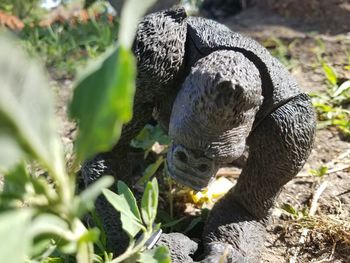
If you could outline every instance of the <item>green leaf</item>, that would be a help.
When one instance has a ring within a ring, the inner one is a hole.
[[[203,222],[203,218],[201,217],[197,217],[195,218],[194,218],[188,226],[183,232],[183,233],[187,233],[191,230],[201,222]]]
[[[45,258],[42,263],[64,263],[64,259],[59,257],[52,257],[48,258]]]
[[[107,189],[103,189],[103,193],[108,201],[116,210],[120,212],[121,216],[122,227],[129,235],[129,236],[133,237],[142,229],[144,229],[144,227],[140,221],[133,213],[131,207],[130,207],[128,202],[124,196],[118,195]]]
[[[118,194],[124,196],[124,197],[128,203],[129,206],[132,212],[139,221],[142,222],[141,216],[138,208],[136,200],[133,194],[126,184],[124,182],[120,181],[118,181],[118,186],[117,184],[118,190]]]
[[[35,218],[32,223],[28,229],[30,233],[30,235],[34,237],[38,237],[44,235],[46,238],[47,234],[50,238],[62,238],[67,241],[76,239],[75,238],[75,237],[71,232],[68,223],[61,218],[55,215],[51,214],[41,214]]]
[[[173,220],[171,220],[164,224],[162,224],[162,229],[163,229],[167,228],[172,227],[178,224],[188,218],[186,217],[181,217],[181,218]]]
[[[0,120],[0,171],[3,170],[8,170],[21,160],[23,157],[23,153],[19,144],[11,134],[10,135],[11,132],[7,133],[1,126],[3,123],[1,119]]]
[[[141,18],[147,9],[153,5],[157,0],[141,0],[143,1],[135,0],[126,1],[123,7],[120,20],[121,26],[119,33],[118,38],[120,45],[125,47],[131,49],[135,36],[137,26]]]
[[[333,86],[337,85],[337,82],[338,78],[336,73],[334,69],[326,63],[324,62],[322,62],[322,67],[326,77],[330,84]]]
[[[54,102],[48,85],[48,81],[45,73],[39,65],[34,61],[28,58],[18,47],[16,42],[7,37],[2,35],[0,38],[0,80],[1,84],[0,97],[0,168],[7,170],[26,154],[36,159],[46,166],[50,171],[54,171],[58,174],[63,174],[65,170],[63,158],[62,147],[58,137],[54,111]]]
[[[81,79],[76,86],[73,97],[70,109],[70,116],[78,121],[79,133],[76,143],[76,149],[79,160],[83,160],[88,158],[99,152],[107,151],[116,143],[120,135],[122,124],[130,120],[132,116],[133,97],[135,89],[135,60],[131,51],[120,46],[120,47],[106,53],[108,57],[103,61],[95,62],[94,66],[90,74]]]
[[[138,262],[143,263],[171,263],[171,260],[169,251],[167,247],[163,246],[159,247],[158,247],[151,250],[146,250],[140,254],[140,258],[139,258]]]
[[[143,173],[142,177],[138,180],[137,184],[143,184],[150,180],[150,179],[155,173],[164,161],[164,159],[161,155],[157,160],[157,161],[151,164],[147,167]]]
[[[291,205],[287,203],[283,203],[281,207],[281,209],[282,209],[288,213],[294,216],[298,216],[298,213],[296,209]]]
[[[312,169],[309,171],[310,173],[311,174],[318,177],[323,177],[326,173],[327,175],[328,169],[328,167],[326,166],[322,166],[324,165],[321,166],[317,169]]]
[[[150,150],[154,143],[157,142],[162,145],[166,145],[170,144],[171,141],[169,137],[158,125],[154,126],[147,124],[140,132],[131,142],[131,146],[135,147],[136,148],[140,148],[144,150]]]
[[[90,242],[93,243],[98,241],[100,233],[100,230],[97,228],[93,228],[88,230],[80,237],[79,242],[88,243]]]
[[[343,82],[335,91],[333,95],[333,97],[336,97],[340,95],[345,92],[350,90],[350,80],[346,80],[348,81]]]
[[[1,213],[0,216],[0,237],[1,241],[0,252],[0,262],[12,263],[16,263],[25,262],[28,255],[31,242],[31,237],[27,231],[30,223],[31,211],[24,209]]]
[[[158,195],[159,193],[158,186],[156,178],[155,177],[152,181],[147,183],[141,202],[141,211],[143,220],[146,225],[150,228],[152,228],[153,223],[155,219],[157,213],[158,201]]]
[[[14,198],[18,199],[22,199],[24,196],[26,192],[26,186],[29,180],[29,176],[25,168],[23,163],[20,163],[9,171],[9,172],[5,174],[4,182],[4,186],[3,190],[1,194],[4,195],[10,195]]]
[[[109,187],[113,184],[114,180],[115,179],[111,176],[103,176],[103,177],[96,181],[92,184],[87,187],[78,197],[76,197],[75,203],[76,203],[75,207],[76,213],[78,217],[82,216],[85,212],[90,211],[94,208],[94,203],[97,198],[102,192],[103,189]]]

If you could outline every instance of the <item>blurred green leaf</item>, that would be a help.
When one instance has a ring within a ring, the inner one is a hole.
[[[145,229],[142,223],[133,213],[129,204],[127,200],[124,196],[120,195],[118,195],[107,189],[103,189],[103,193],[108,201],[116,210],[120,212],[121,216],[121,220],[123,229],[130,235],[128,236],[134,237],[141,229]]]
[[[79,133],[76,143],[76,148],[77,154],[80,160],[84,160],[99,152],[107,151],[116,143],[120,135],[122,124],[130,120],[132,116],[133,97],[135,89],[135,60],[131,51],[121,46],[107,53],[107,58],[103,61],[95,61],[92,69],[89,74],[82,78],[76,86],[70,109],[70,116],[78,121]]]
[[[0,119],[0,171],[3,170],[7,170],[9,169],[18,163],[23,157],[23,153],[19,144],[11,134],[11,131],[6,131],[8,127],[4,127],[4,121]]]
[[[57,174],[63,174],[65,170],[61,143],[57,134],[54,111],[54,102],[48,85],[48,81],[46,75],[42,69],[35,61],[31,60],[17,47],[18,43],[8,37],[2,35],[0,38],[0,80],[1,84],[0,97],[0,168],[7,170],[12,165],[27,154],[31,157],[37,159],[51,171],[53,171]]]
[[[102,192],[103,189],[109,187],[113,184],[114,180],[112,176],[103,176],[103,177],[96,181],[92,184],[87,187],[75,200],[76,204],[75,207],[77,216],[81,216],[88,211],[91,211],[94,207],[94,203],[97,198]]]
[[[70,229],[69,225],[66,221],[59,217],[55,215],[51,214],[41,214],[35,218],[32,223],[28,229],[28,232],[29,230],[31,236],[36,237],[43,235],[44,235],[46,239],[48,234],[50,238],[62,238],[65,240],[74,240],[75,238],[71,232]]]
[[[183,233],[187,233],[191,230],[201,222],[203,222],[203,218],[201,217],[197,217],[195,218],[194,218],[188,226],[183,232]]]
[[[146,250],[140,254],[140,258],[139,258],[138,262],[145,263],[171,263],[171,260],[169,251],[167,247],[163,246],[159,247],[158,247],[151,250]]]
[[[336,97],[340,95],[345,92],[350,90],[350,80],[346,80],[348,81],[343,82],[335,91],[333,95],[333,97]]]
[[[292,205],[287,203],[283,203],[281,207],[281,209],[282,209],[288,213],[294,216],[298,216],[298,212],[297,211]]]
[[[142,185],[148,181],[149,181],[151,177],[155,174],[159,167],[163,164],[164,160],[164,159],[161,155],[156,161],[148,166],[143,173],[142,177],[138,180],[137,184],[141,184]]]
[[[120,45],[126,48],[131,49],[135,36],[137,26],[146,10],[156,2],[156,0],[141,0],[143,1],[135,0],[129,0],[125,2],[121,15],[120,22],[122,26],[119,32],[118,38]]]
[[[317,169],[312,169],[309,171],[311,175],[312,175],[319,177],[323,177],[326,173],[327,175],[328,169],[328,167],[326,166],[322,166],[324,165],[321,166]]]
[[[321,62],[323,70],[327,79],[332,86],[338,85],[337,84],[337,82],[338,78],[336,73],[334,69],[329,65],[325,62],[323,62],[325,61]]]
[[[159,126],[160,125],[154,126],[147,124],[140,132],[131,142],[131,146],[135,147],[136,148],[140,148],[144,150],[150,150],[152,146],[153,146],[155,142],[158,142],[159,144],[166,145],[170,144],[171,141],[169,137]]]
[[[83,243],[87,243],[91,242],[92,243],[97,242],[98,239],[100,234],[100,230],[97,228],[93,228],[88,230],[80,237],[79,242]]]
[[[157,213],[158,201],[158,197],[159,193],[158,184],[156,179],[155,177],[152,181],[147,183],[141,202],[141,212],[144,223],[150,228],[152,228],[153,223],[155,219]]]
[[[26,192],[26,184],[27,186],[29,180],[29,176],[25,168],[23,163],[21,163],[16,166],[12,168],[9,172],[5,174],[3,192],[2,190],[1,195],[11,195],[12,198],[18,199],[22,199],[24,196]]]
[[[64,259],[63,258],[55,257],[49,257],[51,258],[47,258],[42,261],[42,263],[64,263]]]
[[[18,263],[25,262],[29,253],[29,250],[31,242],[31,237],[29,234],[28,229],[30,222],[31,214],[31,210],[22,209],[8,212],[4,212],[0,214],[0,235],[1,239],[0,254],[0,262],[13,263]]]

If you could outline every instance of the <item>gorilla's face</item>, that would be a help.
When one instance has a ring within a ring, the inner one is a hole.
[[[197,190],[205,188],[215,175],[220,165],[231,162],[239,158],[244,152],[247,138],[251,130],[256,113],[262,103],[260,78],[259,73],[254,64],[238,52],[222,50],[214,52],[198,61],[192,68],[191,72],[187,77],[176,97],[172,110],[169,127],[169,134],[173,143],[167,157],[169,174],[176,180]]]
[[[196,190],[201,190],[207,186],[214,177],[218,169],[218,164],[212,159],[204,156],[203,152],[199,151],[194,151],[187,148],[182,145],[173,143],[170,148],[167,157],[168,172],[172,178],[180,183],[190,187]]]

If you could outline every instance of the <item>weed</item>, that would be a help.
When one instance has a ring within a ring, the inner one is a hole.
[[[325,175],[326,175],[328,171],[328,167],[327,166],[323,166],[324,165],[320,166],[320,167],[316,169],[312,169],[308,172],[312,175],[317,177],[321,177],[321,178]]]
[[[95,58],[104,52],[116,41],[118,29],[118,24],[115,20],[111,23],[108,19],[107,14],[103,13],[99,20],[95,20],[93,16],[85,23],[78,23],[73,25],[66,22],[53,24],[46,27],[34,26],[34,27],[27,25],[19,34],[23,45],[29,53],[38,57],[45,62],[47,68],[52,69],[56,78],[67,77],[71,77],[75,75],[77,67],[85,65],[88,59]]]
[[[350,134],[350,112],[349,108],[350,100],[350,80],[345,80],[339,77],[337,73],[326,61],[326,60],[318,56],[321,65],[328,85],[328,89],[323,93],[314,93],[310,94],[312,97],[312,101],[315,108],[317,112],[319,120],[318,128],[325,128],[331,126],[336,127],[345,137],[349,138]]]
[[[293,41],[288,44],[286,43],[282,40],[276,37],[272,37],[267,39],[262,44],[270,51],[272,55],[278,59],[288,70],[290,70],[296,67],[298,62],[294,59],[292,58],[291,54],[291,50],[293,47],[297,42],[297,40]]]

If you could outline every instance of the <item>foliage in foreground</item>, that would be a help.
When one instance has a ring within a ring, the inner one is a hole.
[[[108,190],[104,190],[107,199],[121,212],[123,227],[130,237],[130,245],[126,253],[112,260],[112,256],[105,251],[99,256],[94,253],[94,243],[103,250],[99,236],[99,228],[86,229],[81,220],[82,216],[93,209],[94,201],[103,189],[112,185],[113,179],[107,176],[95,182],[79,195],[75,194],[75,171],[79,163],[100,151],[112,147],[118,140],[122,123],[130,120],[135,86],[135,63],[131,50],[131,46],[137,23],[142,14],[153,1],[145,1],[141,4],[135,0],[131,0],[126,3],[121,20],[121,28],[119,32],[119,45],[108,52],[104,59],[95,63],[77,85],[71,107],[72,116],[77,120],[79,131],[75,151],[77,156],[73,166],[67,171],[62,150],[62,146],[56,130],[53,99],[49,89],[46,74],[36,62],[30,59],[18,48],[18,43],[7,36],[0,36],[0,78],[2,85],[0,92],[0,173],[4,175],[0,197],[0,242],[5,245],[0,246],[0,262],[66,262],[74,254],[76,262],[119,262],[127,258],[132,257],[140,262],[169,262],[169,255],[166,248],[144,251],[144,244],[151,233],[159,228],[154,223],[158,199],[158,187],[155,180],[147,184],[141,204],[141,214],[138,208],[135,199],[125,184],[118,182],[119,195],[113,193]],[[94,94],[90,83],[100,83],[99,92]],[[140,231],[145,237],[136,243],[134,238]],[[38,168],[47,172],[38,174]]]

